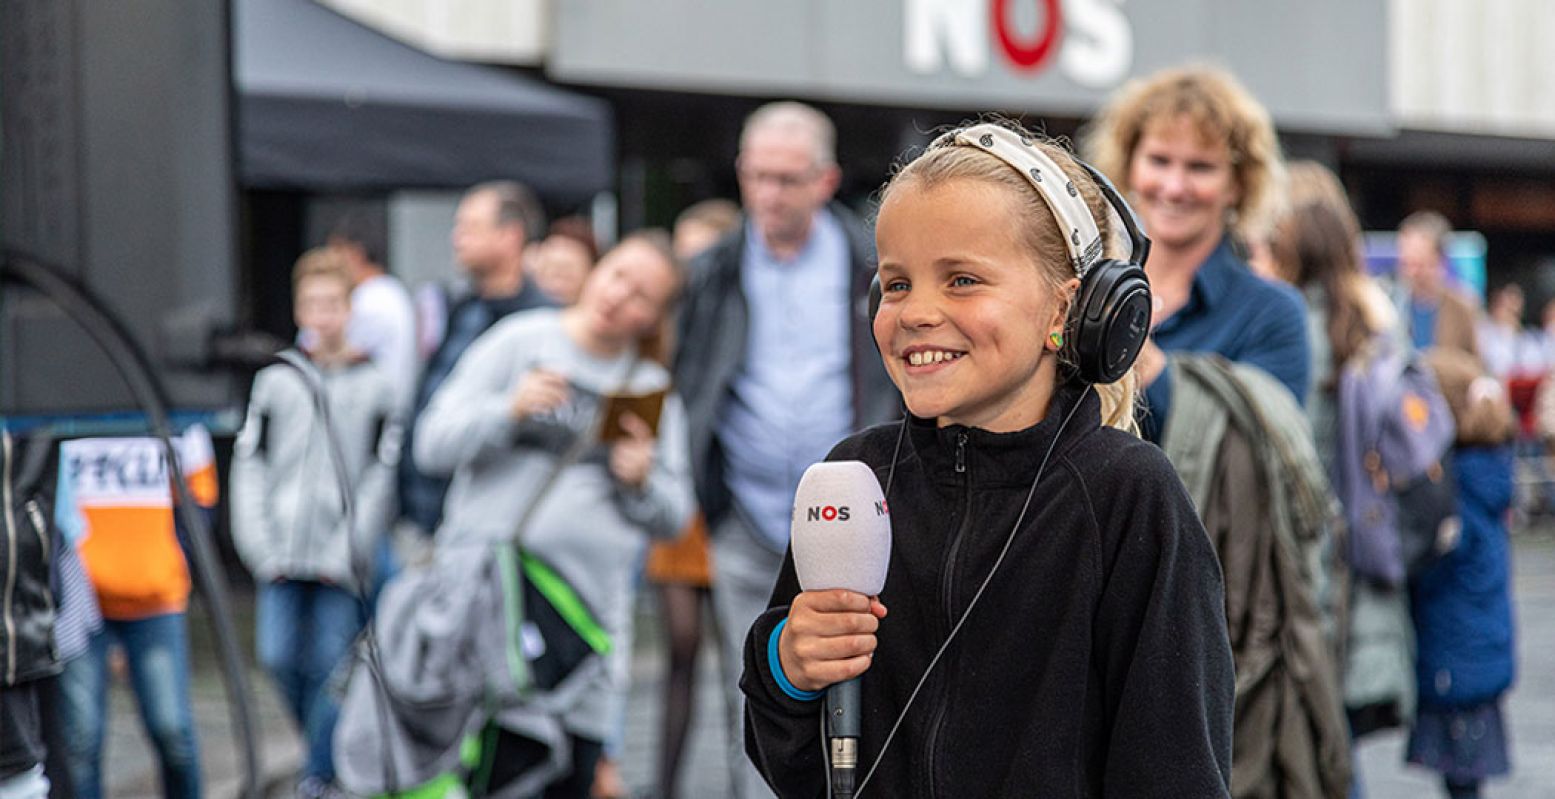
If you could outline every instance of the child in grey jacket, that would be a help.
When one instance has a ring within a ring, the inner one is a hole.
[[[324,686],[366,621],[365,605],[359,597],[370,585],[371,554],[393,518],[393,478],[400,435],[396,428],[394,393],[379,370],[345,342],[351,281],[342,260],[324,249],[315,249],[301,256],[293,272],[295,320],[313,346],[301,352],[317,371],[312,377],[285,363],[266,367],[255,378],[245,424],[237,440],[231,473],[232,527],[236,548],[258,583],[256,634],[259,661],[276,680],[308,743],[300,794],[321,794],[333,779],[331,740],[338,707]],[[309,384],[317,377],[332,421],[326,429]],[[330,435],[338,444],[348,485],[339,484]],[[343,513],[348,491],[353,505],[352,519]]]
[[[509,541],[518,533],[520,546],[565,578],[620,647],[627,645],[633,582],[648,536],[671,537],[683,529],[693,505],[683,406],[672,392],[665,397],[656,429],[634,414],[600,420],[601,408],[611,395],[646,395],[670,390],[670,374],[642,343],[663,327],[681,283],[679,271],[662,237],[636,233],[605,255],[586,281],[578,304],[564,310],[534,310],[503,320],[472,344],[417,422],[415,457],[423,469],[453,474],[435,547],[442,552]],[[573,742],[572,774],[547,788],[546,796],[586,796],[602,740],[609,735],[614,704],[624,701],[626,678],[620,659],[613,659],[600,684],[565,714],[564,723]],[[579,441],[592,442],[557,475],[519,533],[517,527],[564,455]],[[625,433],[609,443],[597,443],[596,422],[620,426]],[[519,741],[520,755],[503,759],[502,769],[524,760]]]

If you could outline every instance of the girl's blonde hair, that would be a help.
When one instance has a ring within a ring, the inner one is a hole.
[[[956,180],[972,180],[1005,188],[1020,204],[1014,216],[1021,222],[1020,239],[1032,254],[1050,288],[1056,292],[1064,291],[1064,284],[1077,276],[1058,221],[1036,188],[1010,164],[976,147],[956,145],[953,131],[937,138],[920,156],[899,166],[881,192],[882,203],[904,185],[930,188]],[[1073,155],[1060,144],[1006,120],[992,120],[1029,139],[1064,170],[1096,220],[1104,242],[1116,240],[1106,202],[1091,176],[1075,161]],[[1101,401],[1101,417],[1104,424],[1138,434],[1135,412],[1137,378],[1133,369],[1122,379],[1113,383],[1094,386]],[[1066,321],[1065,339],[1074,340],[1073,319]],[[1070,308],[1077,298],[1071,293],[1063,299]],[[1065,362],[1060,374],[1073,370],[1073,364]]]
[[[1250,225],[1258,225],[1270,217],[1270,208],[1284,193],[1285,172],[1277,135],[1268,111],[1229,73],[1214,67],[1196,65],[1165,70],[1127,83],[1105,106],[1084,134],[1084,150],[1090,162],[1126,193],[1132,190],[1129,180],[1129,166],[1139,142],[1150,127],[1158,123],[1186,119],[1206,142],[1227,145],[1234,178],[1240,191],[1228,229],[1242,236]]]

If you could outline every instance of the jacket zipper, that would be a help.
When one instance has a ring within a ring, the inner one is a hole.
[[[325,475],[321,474],[320,458],[316,456],[316,445],[323,444],[323,460],[326,465],[331,462],[326,430],[322,426],[322,411],[310,399],[309,434],[305,447],[302,460],[297,467],[309,476],[299,487],[299,495],[295,513],[289,526],[290,542],[290,559],[282,571],[284,577],[290,578],[304,571],[303,564],[309,563],[308,553],[312,531],[320,518],[321,492],[308,490],[310,486],[326,485]],[[320,384],[325,405],[329,403],[333,373],[319,368]],[[316,580],[319,576],[310,563],[310,577]],[[328,483],[336,482],[330,470]],[[331,514],[327,510],[323,512],[323,518],[329,518]]]
[[[48,537],[46,522],[42,514],[41,508],[37,500],[31,499],[25,503],[24,508],[37,534],[43,554],[44,561],[49,563],[51,555],[51,543]]]
[[[304,524],[310,524],[316,520],[317,491],[309,491],[310,486],[315,486],[320,483],[314,450],[324,432],[312,436],[313,429],[320,426],[320,416],[318,407],[310,403],[309,434],[305,443],[302,459],[296,466],[306,479],[298,485],[298,497],[293,516],[287,527],[288,544],[286,548],[289,556],[281,572],[282,577],[295,577],[303,560],[302,554],[304,546]]]
[[[955,460],[955,473],[963,475],[963,517],[948,551],[942,582],[941,598],[945,613],[947,638],[954,627],[956,616],[952,605],[954,585],[954,570],[960,546],[971,524],[972,511],[970,481],[967,473],[965,450],[969,435],[965,431],[958,433]],[[927,752],[928,775],[925,781],[931,798],[936,795],[935,782],[937,771],[937,742],[947,713],[950,687],[952,682],[946,674],[942,674],[936,710],[931,723],[926,744]]]
[[[3,597],[3,616],[6,644],[6,661],[5,684],[15,683],[17,652],[16,631],[13,616],[13,594],[15,589],[18,551],[17,530],[13,504],[12,469],[12,438],[7,431],[0,446],[3,450],[3,472],[0,476],[0,501],[3,501],[7,548],[6,573]]]
[[[29,499],[24,506],[25,510],[38,536],[42,548],[43,560],[48,568],[52,569],[52,554],[51,549],[52,543],[49,536],[49,531],[39,503],[36,499]],[[43,591],[45,609],[52,615],[55,610],[55,601],[53,591]]]

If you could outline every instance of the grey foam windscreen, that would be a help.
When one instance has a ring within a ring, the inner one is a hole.
[[[802,476],[796,494],[792,520],[792,551],[801,588],[808,591],[842,588],[873,596],[883,589],[890,557],[891,543],[889,511],[880,484],[871,468],[858,460],[815,463]]]

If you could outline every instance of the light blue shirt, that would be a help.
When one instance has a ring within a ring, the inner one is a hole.
[[[714,429],[725,459],[724,479],[738,507],[761,541],[778,552],[787,546],[794,493],[805,468],[820,460],[853,429],[850,332],[851,258],[846,234],[837,219],[823,208],[815,217],[809,240],[794,258],[785,262],[773,255],[755,229],[747,224],[741,274],[742,289],[749,311],[745,358],[730,384],[730,396],[722,405]]]

